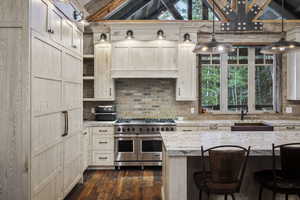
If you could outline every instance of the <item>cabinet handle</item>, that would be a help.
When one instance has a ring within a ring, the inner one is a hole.
[[[64,115],[64,121],[65,123],[64,132],[62,136],[63,137],[67,136],[68,134],[69,127],[67,126],[69,125],[68,122],[69,120],[68,111],[64,111],[62,112]]]
[[[183,132],[192,132],[192,130],[190,130],[184,129]]]
[[[99,160],[104,160],[108,159],[108,157],[98,157]]]
[[[109,91],[109,95],[112,96],[112,89],[110,87]]]
[[[50,27],[47,31],[48,33],[52,33],[52,29]]]
[[[108,142],[98,142],[98,144],[108,144]]]
[[[180,88],[178,88],[178,95],[181,96]]]
[[[287,126],[286,129],[289,130],[293,130],[297,128],[294,126]]]
[[[107,132],[107,130],[98,130],[98,132]]]
[[[83,135],[87,135],[87,132],[84,132]]]
[[[72,47],[76,49],[78,47],[76,45],[72,45]]]

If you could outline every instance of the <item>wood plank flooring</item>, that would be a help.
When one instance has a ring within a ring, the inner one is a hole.
[[[161,200],[161,169],[147,169],[143,170],[131,169],[127,169],[125,170],[107,170],[87,171],[87,179],[83,185],[79,185],[75,187],[73,191],[64,199],[67,200]]]

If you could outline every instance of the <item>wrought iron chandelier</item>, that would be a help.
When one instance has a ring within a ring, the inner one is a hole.
[[[282,31],[281,32],[281,38],[280,40],[269,45],[263,48],[262,47],[261,53],[266,54],[282,54],[291,51],[299,50],[300,48],[300,43],[295,41],[288,41],[285,39],[284,24],[284,20],[283,16],[284,10],[284,0],[282,0],[281,15],[282,15],[281,20]]]
[[[210,42],[202,43],[197,43],[193,52],[197,54],[218,54],[231,52],[234,50],[232,45],[229,43],[218,42],[215,37],[215,1],[213,0],[213,27],[212,38]]]

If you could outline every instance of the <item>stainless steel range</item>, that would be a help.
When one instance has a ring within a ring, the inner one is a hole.
[[[119,119],[115,124],[115,162],[116,166],[162,166],[162,140],[160,135],[160,131],[176,131],[176,124],[174,120],[170,119]]]

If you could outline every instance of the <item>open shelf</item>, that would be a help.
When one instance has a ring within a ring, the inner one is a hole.
[[[93,76],[85,76],[84,75],[83,80],[94,80],[96,78]]]
[[[92,54],[87,54],[83,55],[83,58],[89,59],[93,59],[94,57],[94,55]]]

